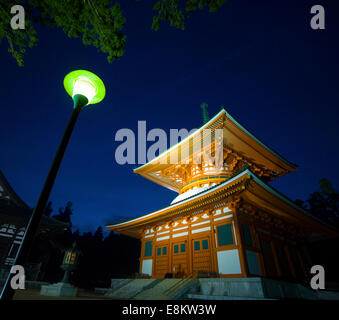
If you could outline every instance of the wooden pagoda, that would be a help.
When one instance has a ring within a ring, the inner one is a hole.
[[[308,276],[311,260],[307,248],[312,241],[337,235],[336,231],[314,217],[269,185],[270,181],[297,169],[295,165],[285,159],[265,145],[241,125],[227,112],[227,111],[223,109],[192,134],[151,161],[135,169],[134,172],[154,182],[179,193],[169,206],[151,213],[124,222],[107,225],[107,230],[112,230],[141,240],[140,273],[148,275],[154,278],[198,276],[239,277],[264,276],[274,278],[291,278],[302,280]],[[221,144],[222,151],[222,166],[217,168],[207,155],[199,164],[194,161],[195,156],[208,153],[216,157],[216,144]],[[203,148],[193,148],[201,144],[206,128],[212,136],[216,129],[222,129],[222,139],[213,139]],[[176,164],[168,160],[175,155],[179,155]],[[197,149],[197,153],[185,151]]]

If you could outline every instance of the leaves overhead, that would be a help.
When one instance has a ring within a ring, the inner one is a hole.
[[[107,54],[107,59],[110,63],[124,55],[125,50],[126,36],[122,31],[126,21],[119,3],[111,0],[59,0],[55,1],[47,0],[19,0],[15,1],[15,5],[22,5],[25,10],[25,30],[12,30],[10,22],[14,15],[10,13],[11,8],[14,4],[6,0],[0,0],[0,43],[5,39],[8,44],[8,50],[16,60],[19,66],[24,66],[24,57],[27,47],[31,48],[38,43],[37,32],[34,26],[38,23],[44,26],[55,27],[61,28],[68,37],[73,38],[82,37],[83,44],[93,46]],[[152,25],[153,30],[159,30],[161,21],[169,22],[171,26],[184,30],[186,20],[189,12],[208,7],[210,12],[218,10],[227,0],[160,0],[155,3],[153,8],[155,12]]]
[[[36,31],[33,27],[32,22],[28,17],[28,14],[25,15],[25,30],[12,30],[10,22],[13,16],[10,12],[13,5],[13,3],[5,0],[0,0],[0,42],[1,44],[3,39],[6,39],[8,44],[8,51],[16,60],[19,66],[23,66],[23,56],[26,51],[27,47],[31,48],[36,45],[38,40],[36,36]],[[22,5],[22,1],[18,0],[15,4]]]
[[[191,12],[208,7],[210,12],[214,12],[218,10],[227,0],[186,0],[182,1],[178,0],[158,0],[152,9],[158,13],[153,17],[152,29],[157,31],[160,27],[160,21],[168,21],[171,26],[184,30],[185,26],[185,20],[189,17],[188,13]]]

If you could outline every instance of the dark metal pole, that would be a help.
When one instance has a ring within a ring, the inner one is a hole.
[[[78,117],[81,110],[88,102],[87,98],[82,95],[75,95],[73,99],[74,103],[73,111],[56,154],[42,190],[37,203],[28,224],[22,241],[13,264],[14,265],[20,265],[24,266],[30,250],[34,241],[36,235],[39,228],[40,222],[45,210],[52,188],[65,152]],[[9,273],[1,293],[1,300],[12,300],[15,291],[11,286],[11,281],[14,274]]]

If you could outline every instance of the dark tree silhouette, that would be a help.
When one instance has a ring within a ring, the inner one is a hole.
[[[58,220],[63,222],[68,223],[69,223],[71,227],[72,223],[71,225],[71,215],[73,214],[72,203],[73,202],[67,202],[65,209],[61,208],[59,208],[59,214],[57,215],[55,215],[52,217]]]
[[[338,228],[339,228],[339,194],[334,188],[332,184],[329,180],[322,178],[319,183],[320,190],[312,193],[310,197],[307,201],[309,205],[310,211],[312,214],[325,221]]]
[[[334,188],[332,184],[328,179],[322,178],[319,182],[319,189],[311,194],[308,200],[304,201],[300,200],[296,200],[295,203],[305,209],[309,211],[311,214],[325,222],[339,229],[339,194]]]
[[[339,230],[339,193],[334,188],[332,184],[328,179],[322,178],[319,182],[319,189],[311,194],[308,200],[304,201],[300,200],[295,201],[298,205],[309,211],[313,215],[333,227]],[[312,265],[321,265],[324,267],[326,274],[326,282],[339,282],[338,270],[339,268],[339,258],[338,254],[339,250],[339,238],[324,239],[311,244],[310,248],[312,260]],[[327,286],[328,290],[331,287]]]
[[[99,226],[94,234],[94,240],[101,243],[103,240],[103,230],[101,226]]]
[[[84,232],[81,236],[79,233],[73,234],[82,253],[79,262],[78,268],[70,279],[78,286],[87,289],[91,289],[95,287],[109,287],[112,278],[119,278],[130,277],[137,273],[139,264],[138,258],[140,251],[140,242],[141,241],[110,232],[107,237],[103,238],[103,229],[100,225],[93,235],[91,232]]]

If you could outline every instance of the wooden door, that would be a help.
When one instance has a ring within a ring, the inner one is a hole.
[[[158,278],[163,278],[169,271],[169,259],[168,246],[166,245],[157,245],[155,249],[155,256],[156,254],[155,263],[155,274],[154,276]]]
[[[187,249],[188,251],[187,245],[187,241],[180,241],[178,242],[174,242],[172,245],[172,273],[178,276],[178,277],[182,277],[188,274],[188,256]]]
[[[198,271],[207,272],[211,272],[215,270],[212,270],[211,247],[210,237],[206,237],[204,238],[193,239],[192,242],[191,249],[192,247],[192,271],[195,272],[200,272]]]

